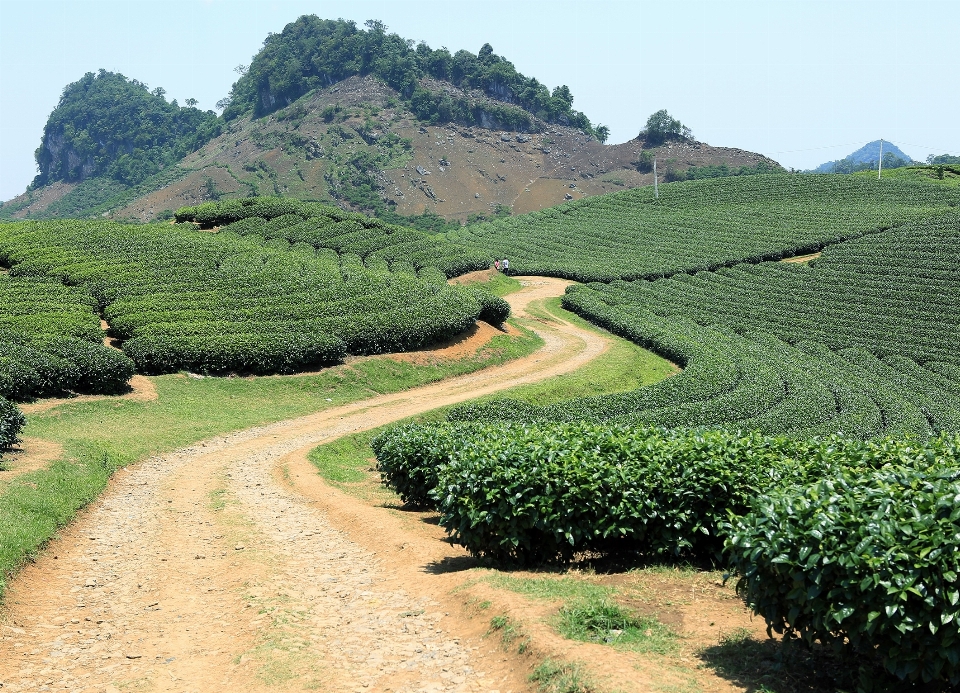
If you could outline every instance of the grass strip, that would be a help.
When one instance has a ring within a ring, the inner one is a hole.
[[[502,391],[472,401],[483,401],[506,397],[520,399],[540,405],[551,404],[580,396],[606,394],[634,389],[658,382],[677,372],[673,364],[627,340],[605,332],[561,307],[559,298],[546,300],[539,314],[542,319],[564,319],[584,329],[604,334],[611,342],[606,352],[577,370],[539,382]],[[382,430],[402,423],[444,420],[447,407],[433,410],[374,430],[361,432],[315,448],[308,456],[325,480],[355,495],[367,496],[380,479],[369,471],[373,454],[369,442]],[[497,274],[493,279],[502,278],[504,283],[517,281]]]
[[[609,645],[638,652],[666,655],[674,653],[678,648],[677,636],[674,632],[655,618],[631,613],[608,599],[585,599],[562,605],[556,626],[559,633],[568,639]]]
[[[537,667],[530,676],[530,681],[538,684],[538,692],[543,693],[598,693],[599,689],[589,680],[581,663],[577,662],[563,662],[547,659]]]

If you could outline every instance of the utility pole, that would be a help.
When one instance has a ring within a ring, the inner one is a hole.
[[[658,199],[658,190],[657,169],[656,158],[654,158],[653,172],[654,172],[655,199]]]
[[[881,178],[882,164],[882,157],[883,153],[882,149],[883,141],[881,137],[880,142],[880,156],[878,164],[878,182]]]

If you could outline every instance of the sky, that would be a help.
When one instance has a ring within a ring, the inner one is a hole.
[[[689,127],[699,141],[764,153],[789,168],[806,169],[843,156],[878,138],[891,141],[918,161],[930,154],[960,154],[960,84],[957,74],[956,42],[960,29],[960,0],[593,0],[379,1],[357,0],[0,0],[0,201],[21,194],[37,172],[34,157],[46,121],[66,85],[102,68],[166,90],[168,99],[198,98],[200,108],[212,109],[239,76],[233,68],[249,64],[269,32],[277,32],[303,14],[363,21],[377,18],[402,37],[475,53],[486,42],[524,73],[550,86],[568,84],[575,98],[574,107],[611,129],[610,144],[634,139],[651,113],[664,108]]]

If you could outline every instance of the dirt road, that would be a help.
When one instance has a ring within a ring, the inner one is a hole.
[[[476,626],[452,611],[448,586],[429,546],[414,543],[399,561],[406,543],[385,550],[407,520],[394,510],[365,516],[360,503],[324,485],[302,459],[314,445],[442,406],[576,369],[605,350],[606,339],[572,325],[540,321],[535,328],[546,343],[536,354],[504,365],[398,394],[380,396],[282,423],[227,435],[118,471],[106,493],[11,583],[0,625],[0,691],[253,691],[268,690],[395,691],[514,691],[527,689],[526,677],[509,664]],[[524,290],[510,297],[515,315],[524,316],[529,303],[561,294],[567,282],[529,277]],[[327,512],[320,498],[327,498],[340,511]]]

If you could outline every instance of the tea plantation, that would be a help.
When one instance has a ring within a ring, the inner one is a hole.
[[[641,390],[540,406],[515,399],[463,405],[450,411],[447,424],[396,427],[373,442],[383,480],[410,503],[435,507],[449,533],[473,554],[503,564],[565,563],[579,556],[606,554],[678,558],[724,565],[737,577],[740,594],[778,632],[832,645],[863,667],[862,687],[902,685],[872,681],[876,668],[896,681],[960,683],[960,594],[956,586],[960,507],[960,221],[955,199],[942,189],[875,185],[821,178],[778,177],[760,181],[715,181],[711,199],[707,186],[666,186],[660,201],[610,222],[594,209],[619,196],[584,202],[552,222],[542,243],[523,230],[526,219],[507,220],[492,244],[516,259],[511,267],[606,283],[573,285],[563,306],[674,361],[685,369],[675,377]],[[770,261],[823,247],[825,251],[808,265]],[[703,193],[698,206],[682,207],[678,198]],[[641,221],[658,229],[644,239]],[[736,187],[737,197],[711,206]],[[751,195],[766,184],[767,201]]]
[[[646,187],[570,202],[555,208],[466,228],[447,235],[448,240],[488,251],[492,256],[509,258],[514,273],[559,276],[583,282],[658,278],[678,273],[711,270],[740,263],[773,260],[820,251],[824,246],[954,209],[960,202],[960,190],[905,180],[880,181],[844,176],[763,175],[688,182],[661,186],[659,199]]]
[[[0,262],[11,269],[0,277],[0,392],[4,417],[2,435],[7,446],[15,441],[23,416],[7,402],[70,392],[113,393],[122,391],[135,370],[149,375],[186,369],[206,373],[289,373],[336,362],[346,355],[410,350],[466,330],[481,315],[494,322],[502,322],[510,311],[503,300],[479,292],[446,285],[444,275],[434,269],[415,273],[410,265],[392,273],[383,262],[365,263],[356,255],[275,240],[244,238],[229,232],[213,234],[196,230],[193,225],[126,225],[109,222],[63,221],[17,223],[0,225]],[[104,346],[101,314],[122,351]]]
[[[412,505],[434,507],[454,539],[485,561],[527,566],[605,554],[719,564],[735,574],[742,597],[777,631],[827,643],[886,670],[895,681],[960,683],[960,567],[957,563],[960,514],[960,189],[919,181],[838,176],[775,175],[693,181],[662,186],[657,200],[650,189],[636,189],[436,235],[387,224],[325,205],[275,198],[233,200],[180,209],[176,224],[133,226],[95,220],[0,224],[0,365],[0,445],[15,442],[24,418],[11,402],[66,392],[120,392],[135,370],[149,375],[186,369],[208,373],[290,373],[335,362],[347,355],[413,349],[463,331],[479,317],[498,324],[509,314],[505,302],[481,291],[448,286],[445,280],[507,258],[514,274],[541,274],[577,280],[563,298],[564,307],[677,363],[683,372],[650,387],[545,406],[507,399],[453,408],[443,424],[396,426],[373,441],[383,480]],[[809,264],[777,261],[822,250]],[[114,343],[104,345],[101,317]]]

